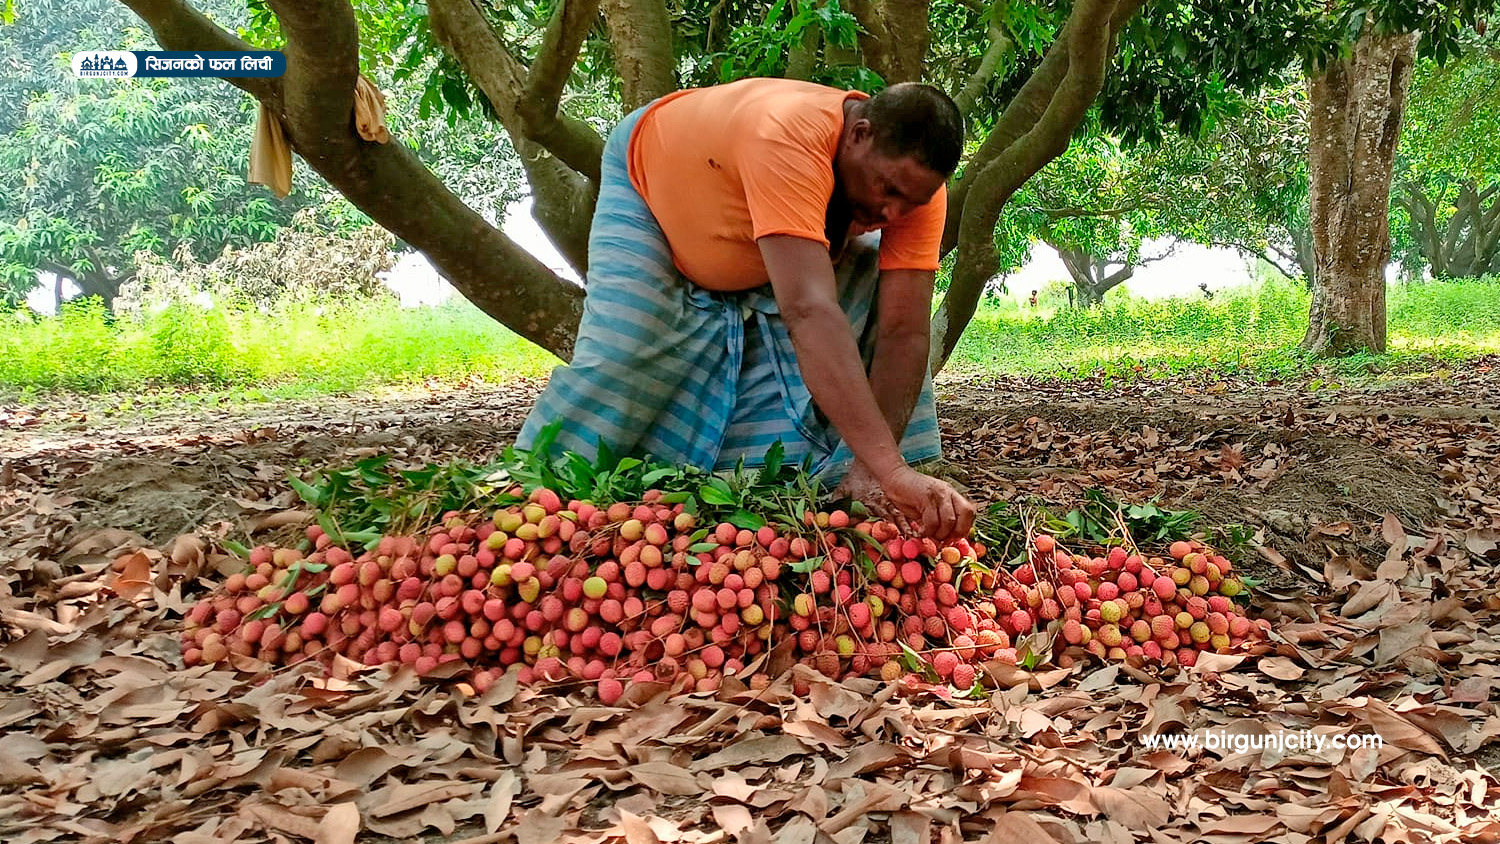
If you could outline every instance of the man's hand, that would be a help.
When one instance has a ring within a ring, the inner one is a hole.
[[[856,461],[834,494],[835,498],[847,497],[858,501],[868,507],[872,514],[879,518],[893,523],[903,535],[914,535],[916,531],[903,512],[891,502],[874,476],[863,463]]]
[[[895,523],[904,534],[911,534],[913,526],[919,528],[923,535],[942,541],[967,536],[971,531],[976,512],[975,506],[948,483],[921,473],[904,464],[884,479],[877,479],[857,462],[839,489],[870,506]]]

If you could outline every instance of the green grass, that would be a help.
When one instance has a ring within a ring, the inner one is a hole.
[[[345,302],[287,302],[268,312],[242,307],[209,308],[180,303],[140,319],[113,319],[92,303],[67,308],[58,318],[26,319],[15,314],[0,314],[9,325],[0,334],[0,388],[26,395],[49,391],[96,393],[182,388],[239,395],[248,399],[307,396],[434,380],[480,379],[502,381],[518,376],[545,376],[559,361],[462,301],[433,308],[402,308],[392,299]]]
[[[1067,309],[1033,316],[1014,307],[982,309],[971,323],[948,365],[956,371],[1071,377],[1097,375],[1133,377],[1213,372],[1282,378],[1308,372],[1321,363],[1309,359],[1296,349],[1306,330],[1311,297],[1299,285],[1266,282],[1257,289],[1226,290],[1211,300],[1191,298],[1148,301],[1123,298],[1086,311]],[[1345,375],[1429,367],[1500,351],[1500,278],[1391,286],[1388,301],[1388,352],[1381,356],[1364,355],[1320,364]]]
[[[0,312],[0,394],[24,401],[57,391],[123,396],[123,404],[150,403],[153,395],[170,396],[173,401],[252,401],[313,396],[432,381],[482,380],[492,382],[547,374],[558,361],[460,300],[435,308],[402,308],[392,299],[348,302],[286,302],[269,311],[233,306],[212,308],[180,303],[138,319],[114,319],[92,304],[71,305],[56,319]],[[1229,373],[1282,378],[1308,372],[1316,365],[1296,350],[1307,324],[1308,294],[1295,285],[1268,283],[1254,290],[1225,291],[1214,299],[1116,300],[1089,311],[1067,310],[1037,314],[1005,302],[987,302],[974,319],[950,362],[950,371],[1070,377],[1097,375],[1131,378],[1191,373]],[[1500,278],[1396,286],[1390,290],[1389,354],[1346,359],[1323,366],[1340,375],[1429,369],[1500,350]]]

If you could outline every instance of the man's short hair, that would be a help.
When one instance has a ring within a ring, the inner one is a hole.
[[[956,104],[940,89],[922,83],[898,83],[887,88],[866,101],[862,115],[871,122],[875,147],[885,155],[896,157],[909,156],[924,166],[946,177],[951,176],[955,170],[962,152],[964,132],[963,118]]]

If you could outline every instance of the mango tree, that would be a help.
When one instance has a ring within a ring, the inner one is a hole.
[[[1415,70],[1395,168],[1396,195],[1392,218],[1394,250],[1408,268],[1429,267],[1434,278],[1461,278],[1500,273],[1500,35],[1475,37],[1461,60],[1442,66],[1431,60],[1420,61]]]

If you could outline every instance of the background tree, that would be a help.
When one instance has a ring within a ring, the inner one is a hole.
[[[145,34],[117,4],[93,0],[66,3],[42,0],[24,5],[15,24],[0,28],[0,50],[24,72],[5,76],[0,97],[0,296],[12,303],[23,301],[42,272],[56,274],[58,291],[70,280],[85,294],[111,303],[122,284],[134,275],[133,257],[137,249],[164,255],[185,246],[207,253],[270,239],[300,209],[323,201],[323,192],[311,185],[278,202],[265,188],[247,184],[244,177],[254,114],[252,102],[201,97],[168,79],[85,80],[73,78],[67,59],[80,45],[146,49]]]
[[[1107,134],[1091,119],[1088,131],[1019,190],[1003,213],[997,235],[1004,270],[1020,267],[1029,257],[1029,243],[1044,241],[1058,252],[1075,288],[1074,301],[1085,306],[1098,303],[1109,290],[1126,281],[1141,264],[1169,256],[1179,241],[1229,248],[1270,263],[1290,278],[1310,277],[1310,239],[1306,227],[1306,138],[1305,97],[1299,85],[1284,83],[1251,98],[1226,93],[1205,115],[1201,138],[1169,132],[1158,141],[1127,144]],[[1142,255],[1147,240],[1168,241],[1151,255]]]
[[[293,194],[279,201],[266,187],[245,183],[256,108],[253,99],[204,96],[205,90],[168,79],[80,80],[71,75],[68,58],[79,48],[153,49],[158,47],[129,10],[110,0],[36,0],[24,4],[14,25],[0,27],[0,60],[21,72],[0,75],[0,300],[18,304],[36,285],[39,272],[56,273],[59,295],[66,281],[109,302],[136,273],[136,254],[155,256],[153,266],[180,256],[182,267],[272,239],[300,213],[335,236],[347,236],[371,222],[302,161],[296,161]],[[488,220],[499,222],[506,205],[524,195],[519,161],[503,132],[482,116],[467,118],[446,107],[435,88],[394,79],[397,74],[431,74],[435,53],[404,67],[382,67],[380,79],[387,89],[389,120],[412,150]],[[208,0],[211,12],[230,24],[252,25],[252,13],[240,0]]]
[[[1341,29],[1349,34],[1348,43],[1332,61],[1310,67],[1309,88],[1309,216],[1317,265],[1309,325],[1302,348],[1320,357],[1386,350],[1385,269],[1391,257],[1389,230],[1391,182],[1409,82],[1418,55],[1430,56],[1440,64],[1461,49],[1461,34],[1494,9],[1494,0],[1425,3],[1391,2],[1369,7],[1353,4],[1336,5]]]
[[[1464,55],[1442,67],[1430,59],[1419,61],[1415,70],[1395,168],[1396,202],[1392,212],[1393,251],[1412,275],[1427,265],[1435,278],[1460,278],[1500,272],[1500,129],[1500,40],[1494,35],[1469,37]]]
[[[123,283],[131,279],[137,249],[165,255],[187,244],[207,253],[270,239],[296,212],[316,199],[304,189],[279,202],[263,188],[247,184],[244,175],[252,115],[241,101],[202,100],[167,80],[138,80],[112,86],[100,92],[56,91],[34,96],[22,127],[0,138],[0,263],[11,299],[24,298],[41,270],[74,282],[85,296],[99,296],[109,306]]]
[[[1141,256],[1145,239],[1163,234],[1157,228],[1158,210],[1169,201],[1177,186],[1149,178],[1142,166],[1143,159],[1124,150],[1116,140],[1095,127],[1073,142],[1064,154],[1047,165],[1017,192],[1001,215],[999,237],[1024,240],[1022,244],[1002,244],[999,253],[1003,270],[1018,268],[1029,256],[1029,243],[1042,242],[1055,249],[1071,278],[1069,299],[1083,308],[1100,303],[1107,292],[1130,278],[1139,265],[1164,257],[1165,253],[1150,258]]]
[[[1307,168],[1307,104],[1302,85],[1289,82],[1269,88],[1255,97],[1228,97],[1216,114],[1213,124],[1201,139],[1170,135],[1156,148],[1138,151],[1140,177],[1150,183],[1171,185],[1170,200],[1158,207],[1159,226],[1179,239],[1208,246],[1227,247],[1270,264],[1288,278],[1300,278],[1310,285],[1316,270],[1308,221]]]

